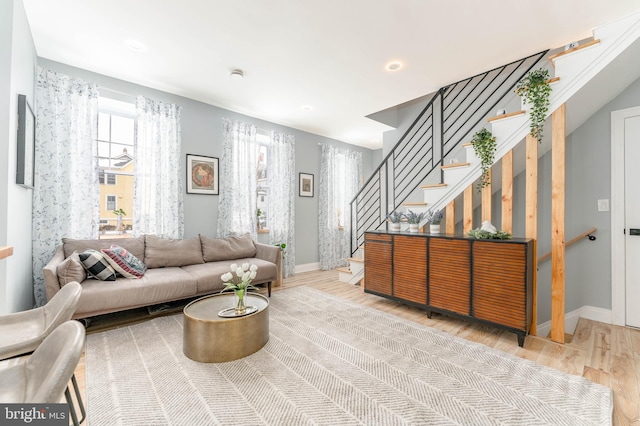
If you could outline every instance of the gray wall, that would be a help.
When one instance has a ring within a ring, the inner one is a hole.
[[[570,312],[584,306],[590,306],[611,309],[611,245],[610,212],[597,212],[597,199],[610,199],[611,175],[610,156],[611,112],[640,105],[640,80],[637,80],[613,100],[604,106],[567,137],[566,152],[567,167],[566,172],[566,212],[565,235],[567,241],[593,227],[598,228],[596,241],[583,240],[567,249],[565,275],[566,300],[565,311]],[[540,157],[539,169],[538,256],[551,251],[551,151]],[[550,320],[551,286],[551,262],[547,260],[539,265],[538,278],[538,323]],[[525,225],[525,173],[520,173],[514,180],[514,236],[524,237]],[[416,102],[397,109],[396,122],[402,127],[397,130],[386,132],[384,141],[385,155],[420,111],[421,103]],[[499,190],[493,196],[493,223],[500,229],[500,206],[501,194]],[[480,226],[481,211],[478,207],[474,212],[474,227]],[[461,223],[457,223],[456,233],[462,233]],[[457,220],[461,220],[462,212],[458,209]],[[545,133],[550,134],[550,119]],[[462,197],[457,198],[458,205],[462,205]],[[480,198],[474,191],[474,198]]]
[[[142,95],[158,100],[176,103],[182,107],[181,125],[182,133],[182,149],[183,159],[186,153],[217,157],[221,157],[222,127],[222,118],[236,119],[256,125],[259,129],[281,131],[295,135],[296,166],[296,175],[301,172],[314,174],[315,178],[314,198],[298,197],[298,183],[296,178],[295,210],[296,214],[296,264],[300,265],[318,262],[318,192],[321,151],[319,143],[326,143],[336,146],[346,147],[362,152],[364,177],[368,177],[372,170],[378,164],[373,162],[380,155],[368,149],[347,144],[331,139],[254,118],[182,97],[59,63],[40,58],[37,63],[43,67],[94,82],[102,88],[120,92],[120,99],[134,101],[135,96]],[[212,236],[216,234],[218,204],[219,196],[184,194],[185,226],[185,238],[202,234]],[[269,243],[269,238],[261,235],[260,240]],[[184,176],[185,159],[181,166],[181,172]]]
[[[33,108],[34,104],[34,90],[36,53],[23,5],[22,0],[8,0],[0,2],[0,136],[0,161],[0,246],[14,246],[14,255],[0,261],[0,314],[28,309],[33,306],[31,236],[32,191],[16,185],[17,129],[16,119],[18,94],[24,94]]]

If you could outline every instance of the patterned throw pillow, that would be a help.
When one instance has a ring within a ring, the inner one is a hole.
[[[102,252],[107,260],[115,270],[117,272],[126,278],[130,278],[134,279],[141,278],[145,273],[147,268],[143,262],[125,249],[117,245],[113,245],[108,249],[102,249]]]
[[[82,264],[91,276],[103,281],[116,281],[116,274],[114,269],[110,265],[101,252],[92,249],[88,249],[78,255]]]

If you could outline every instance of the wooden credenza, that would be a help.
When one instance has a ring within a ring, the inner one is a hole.
[[[372,231],[365,234],[365,292],[381,296],[424,309],[431,318],[432,311],[490,325],[516,333],[519,346],[523,345],[532,321],[533,240],[527,239],[497,240],[479,240],[451,235],[377,231]]]

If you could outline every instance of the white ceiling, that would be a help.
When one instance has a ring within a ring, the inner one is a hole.
[[[104,1],[72,0],[23,0],[38,56],[193,99],[255,117],[365,147],[380,148],[386,125],[373,121],[366,116],[432,92],[442,86],[545,49],[558,47],[591,36],[591,28],[640,9],[639,0],[518,0],[231,0],[114,0]],[[397,72],[389,72],[383,67],[392,60],[400,60],[405,66]],[[147,50],[135,53],[126,44],[127,39],[143,43]],[[229,79],[232,69],[242,69],[246,78],[238,81]],[[310,111],[302,110],[305,105],[313,107]]]

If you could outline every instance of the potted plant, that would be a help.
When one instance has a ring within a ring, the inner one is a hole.
[[[401,225],[401,220],[403,219],[404,215],[403,213],[396,211],[395,211],[390,214],[387,217],[390,223],[389,224],[389,230],[392,231],[400,231]]]
[[[261,222],[261,220],[262,212],[260,208],[257,208],[257,229],[260,230],[262,229]]]
[[[489,239],[504,240],[508,240],[512,238],[511,234],[503,231],[498,231],[488,220],[483,222],[480,228],[473,229],[467,233],[467,236],[477,239]]]
[[[529,113],[530,117],[530,135],[541,142],[543,135],[543,128],[547,115],[550,103],[550,98],[551,88],[549,82],[549,70],[542,68],[540,69],[531,71],[516,85],[516,93],[524,99],[524,103],[530,107]]]
[[[126,212],[121,208],[117,209],[112,212],[117,216],[117,221],[116,230],[119,232],[124,233],[124,228],[122,223],[122,219],[126,214]]]
[[[430,233],[435,234],[440,232],[440,223],[443,217],[443,210],[438,210],[434,211],[430,210],[427,212],[426,219],[430,226]]]
[[[417,213],[410,210],[404,215],[407,220],[409,224],[409,231],[415,233],[419,231],[419,224],[421,223],[425,216],[425,212]]]
[[[493,164],[496,147],[496,139],[488,129],[484,128],[475,133],[471,141],[475,154],[480,160],[482,173],[478,187],[479,192],[483,188],[490,184],[489,170]]]

